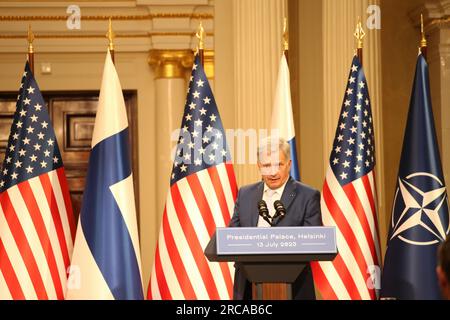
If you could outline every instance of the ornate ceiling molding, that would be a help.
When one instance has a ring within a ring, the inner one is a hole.
[[[426,0],[423,4],[410,12],[409,16],[413,25],[419,28],[420,26],[420,15],[423,14],[424,19],[425,31],[428,32],[437,27],[441,27],[448,24],[450,21],[450,0]]]
[[[77,3],[79,7],[78,27],[74,27],[73,14],[65,12],[70,1],[54,1],[47,7],[43,6],[44,2],[24,1],[0,1],[0,52],[22,52],[29,24],[31,26],[36,37],[36,50],[42,52],[103,52],[103,42],[108,26],[108,19],[112,18],[114,32],[117,36],[116,52],[147,52],[153,49],[178,50],[193,49],[198,45],[195,33],[201,20],[207,32],[206,47],[212,50],[214,35],[214,0],[118,0],[116,1],[84,1]],[[27,11],[22,10],[27,3]]]
[[[83,15],[82,18],[83,21],[108,21],[110,17],[114,21],[131,21],[142,20],[165,19],[185,19],[206,20],[210,20],[214,19],[213,14],[205,13],[149,13],[151,14],[139,15]],[[7,15],[0,15],[0,21],[66,21],[69,17],[66,15],[50,15],[46,16],[42,15],[19,16]]]

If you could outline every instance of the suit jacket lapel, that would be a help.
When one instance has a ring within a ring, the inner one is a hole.
[[[295,181],[290,177],[286,185],[281,198],[281,201],[286,209],[287,212],[289,208],[295,198],[297,194],[297,192],[295,186]]]
[[[251,199],[252,207],[256,208],[255,209],[253,215],[252,213],[252,218],[251,223],[252,221],[252,227],[256,227],[258,223],[259,218],[259,214],[257,206],[257,203],[262,200],[263,196],[264,188],[264,183],[262,182],[260,183],[259,183],[257,187],[257,191],[254,195],[254,197],[255,198]]]

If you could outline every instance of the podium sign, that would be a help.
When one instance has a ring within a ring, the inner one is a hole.
[[[241,268],[247,280],[253,284],[253,299],[267,299],[271,300],[284,299],[292,299],[292,285],[311,261],[332,261],[337,254],[336,233],[335,227],[298,227],[244,228],[217,228],[215,236],[213,236],[205,249],[205,254],[210,262],[234,262]]]
[[[217,255],[221,256],[240,255],[238,256],[251,255],[265,255],[316,254],[337,254],[336,235],[336,231],[335,227],[277,227],[275,228],[217,228],[216,233]]]

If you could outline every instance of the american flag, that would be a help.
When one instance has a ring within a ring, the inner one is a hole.
[[[170,187],[167,197],[148,292],[148,299],[231,299],[232,293],[234,268],[229,263],[208,263],[203,251],[217,227],[225,227],[229,223],[237,192],[237,186],[223,127],[213,95],[198,55],[196,55],[187,95],[186,103],[170,181]]]
[[[67,285],[67,275],[66,271],[70,264],[75,227],[70,197],[61,156],[45,103],[27,62],[23,75],[14,117],[0,178],[0,299],[64,299]]]
[[[380,254],[376,208],[376,196],[374,166],[375,168],[375,149],[373,123],[369,94],[366,79],[359,59],[356,55],[353,60],[346,91],[327,172],[321,197],[321,207],[323,223],[327,226],[336,226],[337,232],[337,244],[339,253],[333,262],[322,262],[313,264],[313,268],[316,285],[324,299],[376,299],[376,289],[378,285]]]

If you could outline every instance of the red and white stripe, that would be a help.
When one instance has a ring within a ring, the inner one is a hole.
[[[148,294],[148,299],[189,299],[204,299],[223,300],[232,298],[232,293],[234,270],[232,264],[222,263],[210,263],[204,255],[204,250],[216,228],[227,226],[231,217],[237,193],[237,187],[232,164],[220,164],[220,165],[200,171],[185,178],[172,185],[167,196],[165,209],[153,266]]]
[[[323,225],[328,226],[336,226],[337,232],[337,245],[339,253],[333,262],[320,262],[312,264],[315,282],[324,299],[343,299],[347,300],[376,299],[376,291],[371,284],[371,275],[369,271],[375,266],[380,267],[380,250],[376,210],[376,193],[373,170],[363,177],[341,187],[333,171],[329,166],[321,195],[321,206]]]
[[[73,242],[75,231],[75,225],[69,192],[63,167],[23,182],[8,189],[0,194],[0,300],[7,299],[64,299],[67,286],[67,273],[73,248]]]

